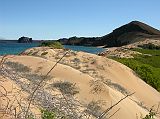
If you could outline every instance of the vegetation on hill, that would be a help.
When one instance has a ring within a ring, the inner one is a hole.
[[[140,78],[144,80],[144,81],[150,85],[158,91],[160,92],[160,75],[159,77],[160,71],[160,50],[156,50],[142,49],[134,49],[132,50],[140,52],[143,54],[141,55],[135,55],[134,58],[112,58],[115,60],[122,63],[130,68],[136,72]]]
[[[155,45],[151,43],[146,44],[140,45],[137,46],[145,49],[152,49],[159,50],[160,48],[160,46]]]
[[[44,41],[46,42],[42,42],[40,45],[40,47],[50,47],[58,49],[60,49],[64,48],[62,44],[60,42],[54,41]]]
[[[143,54],[144,55],[139,55],[135,56],[135,58],[134,59],[141,62],[141,63],[148,64],[154,67],[159,68],[160,68],[160,61],[159,63],[160,59],[160,50],[156,50],[142,49],[134,49],[132,50],[137,51]]]

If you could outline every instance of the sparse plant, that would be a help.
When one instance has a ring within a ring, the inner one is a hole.
[[[38,52],[39,51],[36,51],[32,53],[33,56],[37,56]]]
[[[28,51],[30,52],[26,55],[32,55],[33,51]]]
[[[31,73],[27,73],[29,74],[23,74],[23,77],[29,80],[30,81],[37,83],[41,81],[44,77],[46,78],[46,80],[49,80],[53,77],[50,76],[45,77],[46,76],[44,75],[37,74]]]
[[[80,59],[76,58],[75,57],[72,61],[76,63],[80,63]]]
[[[36,119],[33,115],[29,115],[27,119]]]
[[[86,108],[85,113],[89,113],[88,114],[93,116],[97,118],[103,111],[102,108],[102,101],[91,101],[87,106],[87,110]]]
[[[143,118],[144,119],[155,119],[154,116],[157,115],[153,112],[148,112],[150,113]]]
[[[91,64],[96,64],[97,60],[96,59],[92,59]]]
[[[44,52],[40,55],[43,56],[45,55],[48,54],[48,52]]]
[[[24,73],[22,72],[26,73],[31,71],[32,70],[28,67],[21,64],[17,62],[14,62],[8,61],[3,64],[9,67],[16,72],[19,72]]]
[[[64,81],[65,82],[61,81],[57,81],[59,82],[56,82],[50,85],[51,88],[55,88],[59,90],[60,91],[62,91],[60,92],[66,95],[75,95],[75,94],[79,93],[79,91],[77,87],[75,86],[77,85],[70,82]]]
[[[90,87],[92,88],[91,92],[94,93],[98,94],[104,91],[105,89],[103,82],[99,80],[93,81],[95,80],[91,80],[90,83]]]
[[[104,66],[102,65],[97,65],[97,69],[104,70],[105,70]]]
[[[141,119],[157,119],[154,117],[158,116],[159,112],[160,103],[159,102],[157,109],[155,110],[154,111],[153,107],[149,110],[149,114],[148,114],[143,118]]]
[[[41,115],[42,119],[55,119],[56,115],[53,111],[43,110],[45,109],[41,110]]]
[[[41,71],[43,67],[41,66],[37,67],[37,68],[35,72],[36,73],[40,72],[40,69]]]
[[[124,94],[129,94],[129,91],[128,91],[123,87],[117,83],[112,82],[111,80],[107,79],[108,80],[103,80],[103,83],[119,91]]]
[[[40,75],[36,73],[32,73],[31,70],[32,69],[27,66],[24,66],[24,65],[17,62],[14,62],[8,61],[4,63],[4,65],[12,69],[10,70],[16,72],[16,74],[20,76],[21,77],[28,79],[30,81],[34,82],[38,82],[44,78],[44,77],[49,80],[49,79],[53,78],[49,76],[45,77],[44,75]]]

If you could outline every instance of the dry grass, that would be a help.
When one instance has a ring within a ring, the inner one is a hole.
[[[79,93],[79,91],[77,87],[75,86],[77,85],[70,82],[63,81],[59,81],[57,82],[56,82],[52,84],[50,84],[49,88],[55,89],[53,88],[55,88],[59,90],[59,91],[65,95],[74,95],[78,93]]]
[[[105,91],[105,87],[102,81],[98,80],[94,80],[96,81],[92,80],[90,83],[91,88],[93,89],[91,91],[94,95],[95,93],[98,94],[102,92]]]

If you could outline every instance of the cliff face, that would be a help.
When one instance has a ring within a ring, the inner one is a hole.
[[[160,31],[148,25],[138,21],[133,21],[116,29],[111,33],[107,35],[100,37],[89,37],[91,38],[79,37],[81,38],[74,37],[66,39],[67,38],[58,40],[63,44],[70,45],[75,45],[98,46],[113,47],[117,46],[121,46],[145,40],[147,38],[156,39],[160,39]]]
[[[26,37],[22,36],[24,37],[22,37],[18,39],[18,43],[32,43],[32,38]]]

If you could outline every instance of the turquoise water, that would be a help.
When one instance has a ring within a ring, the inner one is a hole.
[[[0,55],[13,54],[18,54],[29,48],[38,46],[38,44],[36,43],[0,43]]]
[[[18,54],[29,48],[35,47],[39,45],[38,43],[0,43],[0,55],[13,54]],[[90,53],[96,54],[103,51],[105,49],[101,48],[91,47],[80,46],[76,46],[64,45],[64,47],[72,50],[78,51],[82,51]]]
[[[79,51],[88,52],[89,53],[96,54],[105,50],[102,48],[93,47],[79,46],[78,46],[64,45],[64,47],[72,50]]]

